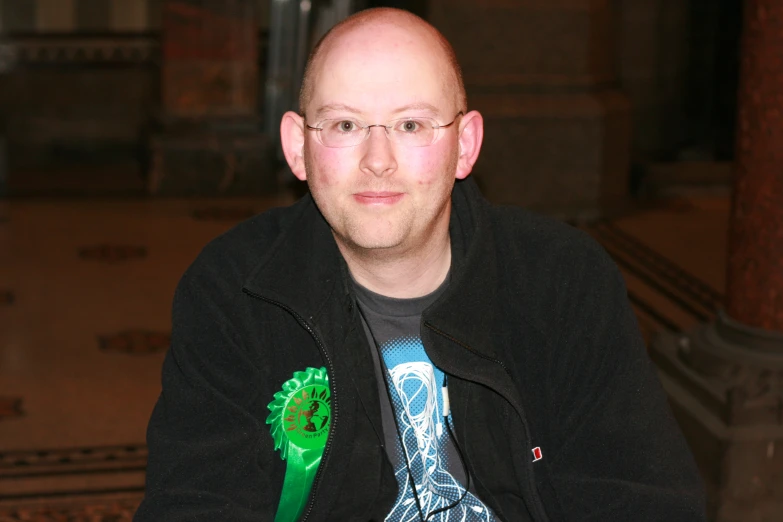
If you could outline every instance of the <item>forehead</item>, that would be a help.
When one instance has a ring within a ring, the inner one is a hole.
[[[444,51],[437,40],[426,29],[389,24],[375,24],[355,28],[338,36],[323,49],[313,79],[312,95],[309,112],[323,113],[326,107],[342,105],[353,107],[368,116],[379,116],[389,114],[400,108],[414,105],[434,107],[438,113],[452,111],[453,99],[453,90],[450,85],[449,63]]]

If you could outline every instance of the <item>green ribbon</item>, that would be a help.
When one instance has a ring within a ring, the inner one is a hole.
[[[274,522],[296,522],[301,516],[307,503],[318,467],[320,463],[328,436],[331,418],[331,399],[326,369],[307,368],[305,372],[295,372],[293,378],[284,383],[280,392],[275,393],[274,400],[267,406],[271,412],[266,421],[275,444],[275,450],[280,450],[281,459],[287,460],[285,476],[280,500]]]
[[[281,496],[276,516],[274,522],[291,522],[299,519],[308,500],[314,478],[321,460],[323,449],[305,450],[292,445],[289,451],[285,477]]]

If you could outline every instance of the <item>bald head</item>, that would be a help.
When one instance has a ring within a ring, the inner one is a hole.
[[[411,39],[418,41],[422,50],[441,69],[444,88],[443,96],[451,98],[459,111],[466,111],[467,100],[460,67],[452,47],[442,34],[430,24],[419,17],[407,11],[390,8],[375,8],[362,11],[351,16],[339,23],[324,35],[311,52],[306,66],[299,98],[299,112],[304,115],[308,109],[325,62],[330,53],[337,51],[342,47],[350,44],[350,40],[360,38],[362,34],[376,35],[381,38],[383,34],[404,34]],[[390,51],[396,43],[393,37],[388,43]]]

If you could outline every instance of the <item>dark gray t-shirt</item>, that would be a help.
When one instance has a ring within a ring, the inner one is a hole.
[[[409,299],[396,299],[379,295],[354,282],[354,286],[366,333],[371,346],[379,384],[384,435],[388,455],[394,468],[400,492],[391,513],[385,519],[390,522],[420,521],[419,508],[424,516],[438,509],[452,505],[462,497],[465,490],[466,476],[464,467],[445,423],[444,410],[446,394],[443,372],[432,364],[421,343],[420,326],[422,312],[442,294],[448,284],[449,277],[436,291],[424,297]],[[496,522],[493,513],[470,491],[458,505],[431,518],[436,521],[475,521]],[[413,490],[411,479],[416,483],[416,495]]]

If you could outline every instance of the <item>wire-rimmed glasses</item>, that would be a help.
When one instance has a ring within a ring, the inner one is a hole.
[[[439,135],[439,130],[453,125],[464,112],[460,111],[450,123],[440,124],[435,120],[427,117],[408,117],[392,120],[385,125],[381,124],[366,125],[359,120],[351,118],[328,119],[320,121],[317,126],[311,126],[305,123],[305,127],[309,130],[316,131],[317,138],[322,145],[331,148],[339,148],[352,147],[360,144],[369,137],[371,127],[383,127],[388,138],[394,142],[407,147],[423,147],[428,146],[435,142]]]

